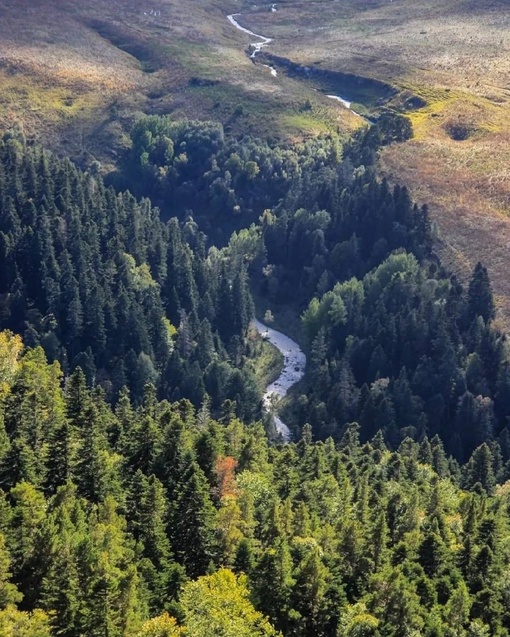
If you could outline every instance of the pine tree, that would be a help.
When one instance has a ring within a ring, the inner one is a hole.
[[[425,464],[432,465],[433,459],[432,448],[428,438],[426,436],[420,444],[420,448],[418,453],[418,457],[419,461]]]
[[[174,563],[169,539],[166,531],[167,509],[163,485],[152,475],[145,483],[141,501],[137,505],[136,515],[139,519],[137,536],[142,544],[144,561],[140,564],[141,571],[150,590],[151,596],[149,602],[151,614],[159,613],[175,598],[184,577],[183,570]]]
[[[233,570],[238,574],[243,574],[251,576],[254,566],[255,559],[251,542],[248,538],[243,538],[240,542],[237,548],[233,566]]]
[[[11,566],[13,583],[17,586],[19,591],[23,594],[23,599],[28,608],[33,608],[39,592],[41,573],[41,563],[43,556],[38,543],[40,530],[46,514],[44,497],[32,484],[25,482],[20,482],[9,492],[14,504],[10,526],[7,537],[10,542]]]
[[[440,575],[442,570],[447,568],[447,563],[446,559],[447,551],[443,541],[438,531],[434,526],[427,531],[418,549],[418,556],[419,562],[428,576],[432,578],[436,578]]]
[[[386,564],[389,556],[388,553],[388,530],[384,514],[381,514],[376,521],[373,531],[372,545],[373,559],[375,570],[379,570],[382,566]]]
[[[495,478],[493,468],[493,455],[488,445],[484,443],[474,451],[466,467],[466,483],[469,489],[478,484],[490,495],[495,487]]]
[[[75,460],[73,452],[73,439],[72,430],[69,422],[65,421],[53,428],[48,439],[48,455],[46,461],[46,474],[45,487],[48,493],[52,495],[56,493],[58,487],[65,485],[71,478]]]
[[[215,513],[209,494],[208,484],[203,473],[189,452],[184,458],[184,471],[175,488],[173,501],[171,505],[169,532],[173,549],[177,559],[185,568],[187,575],[191,578],[195,578],[206,573],[210,563],[214,560],[216,552],[214,535]]]
[[[0,610],[5,609],[8,605],[15,604],[21,600],[22,596],[18,591],[15,585],[9,581],[11,580],[10,566],[11,560],[6,545],[5,537],[0,531]]]
[[[295,581],[292,575],[293,566],[289,548],[284,538],[279,538],[273,548],[267,549],[262,555],[253,573],[252,579],[257,606],[264,614],[268,616],[277,629],[286,634],[291,625],[292,620],[291,597]],[[271,582],[270,588],[267,583]]]
[[[175,490],[186,468],[186,463],[185,458],[187,449],[187,445],[185,435],[184,424],[179,416],[168,410],[162,414],[160,421],[163,431],[162,450],[156,462],[156,474],[167,490],[170,499],[175,499],[176,495]]]
[[[162,446],[162,439],[161,430],[157,421],[148,414],[130,426],[128,449],[126,449],[127,463],[128,470],[133,472],[139,469],[146,475],[150,475],[156,468],[157,461],[160,455]]]
[[[41,533],[43,540],[49,548],[47,559],[48,563],[41,589],[41,599],[43,607],[51,613],[51,622],[54,633],[65,637],[72,637],[83,630],[83,617],[87,602],[82,591],[78,566],[80,545],[87,533],[84,510],[76,496],[76,488],[70,484],[59,489],[51,504],[51,509],[42,529]]]
[[[323,633],[327,625],[330,613],[328,595],[328,589],[331,576],[327,568],[323,563],[317,548],[311,548],[304,556],[294,571],[295,582],[292,594],[292,605],[300,614],[301,634],[307,637]]]
[[[90,403],[90,397],[86,383],[86,378],[82,370],[78,367],[70,376],[67,381],[65,390],[66,408],[67,417],[72,425],[78,429],[82,429],[87,426],[87,422],[85,418],[86,410]]]
[[[97,509],[97,515],[91,517],[89,533],[80,551],[80,561],[78,565],[85,592],[86,605],[83,634],[110,635],[120,637],[125,634],[135,634],[148,614],[141,593],[141,582],[134,556],[133,544],[125,534],[125,521],[116,512],[117,504],[110,496]]]
[[[475,267],[469,286],[468,295],[468,317],[470,322],[474,320],[477,316],[481,316],[485,322],[491,321],[495,315],[495,307],[492,290],[487,270],[479,261]]]
[[[80,447],[74,471],[80,494],[92,502],[97,503],[104,499],[110,488],[107,463],[107,444],[105,435],[102,429],[99,412],[95,404],[91,404],[80,417],[86,425],[80,435]]]
[[[441,477],[445,477],[448,473],[448,464],[442,441],[436,434],[431,440],[432,456],[432,465],[436,473]]]

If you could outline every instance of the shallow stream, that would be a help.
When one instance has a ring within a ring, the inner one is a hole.
[[[306,363],[306,357],[298,344],[286,335],[265,325],[256,319],[252,322],[262,337],[266,339],[282,353],[284,357],[284,366],[280,375],[274,382],[267,386],[263,398],[264,407],[273,414],[275,421],[277,431],[282,437],[284,441],[288,442],[291,437],[291,433],[287,425],[274,413],[277,406],[278,401],[286,396],[290,388],[301,380],[304,376]]]

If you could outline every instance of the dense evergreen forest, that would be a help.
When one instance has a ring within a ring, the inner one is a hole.
[[[380,428],[394,449],[407,434],[415,439],[440,434],[448,451],[463,463],[481,442],[499,440],[505,461],[510,460],[510,436],[506,426],[510,405],[510,366],[505,336],[490,326],[495,310],[487,270],[479,263],[467,291],[443,269],[432,249],[432,235],[427,208],[414,206],[405,187],[392,187],[375,177],[373,164],[379,146],[408,138],[411,133],[407,119],[389,114],[356,135],[343,149],[332,135],[291,148],[270,147],[266,141],[226,139],[218,124],[172,121],[168,118],[150,117],[139,121],[132,131],[132,148],[125,160],[123,181],[137,184],[138,193],[160,200],[165,215],[177,214],[183,221],[193,215],[200,227],[234,230],[226,250],[233,262],[247,261],[252,287],[276,306],[291,305],[301,314],[310,360],[307,379],[288,412],[298,426],[310,423],[317,437],[339,439],[347,423],[360,422],[362,440],[369,440]]]
[[[442,267],[435,253],[427,208],[414,205],[406,189],[376,178],[373,165],[379,148],[412,135],[406,118],[387,114],[342,145],[334,134],[286,147],[256,139],[227,137],[219,124],[146,117],[133,126],[130,150],[105,184],[97,164],[85,172],[10,132],[0,141],[0,565],[0,636],[15,637],[258,637],[449,637],[504,636],[510,631],[510,431],[510,359],[505,335],[494,327],[495,308],[487,270],[478,263],[467,290]],[[246,332],[254,311],[252,295],[267,302],[277,315],[282,306],[299,315],[308,359],[307,374],[286,407],[296,441],[282,447],[268,442],[271,424],[261,412],[261,392],[250,366],[255,349]]]
[[[510,494],[507,485],[495,488],[494,460],[487,444],[480,446],[463,468],[447,457],[439,437],[417,443],[406,437],[396,452],[388,449],[380,432],[368,443],[360,444],[359,426],[351,423],[337,444],[331,439],[314,444],[309,426],[304,427],[301,440],[282,447],[269,446],[261,424],[246,426],[233,416],[219,424],[205,409],[196,412],[189,401],[157,402],[153,385],[146,386],[142,405],[134,406],[125,390],[114,409],[109,406],[101,389],[87,389],[84,373],[76,369],[63,386],[59,363],[48,364],[41,348],[23,350],[20,338],[8,332],[0,333],[3,432],[0,438],[0,634],[30,637],[98,635],[150,637],[169,637],[184,634],[192,637],[323,636],[458,636],[507,635],[510,628],[510,555],[508,546]]]
[[[78,171],[72,163],[7,137],[0,146],[0,325],[23,335],[28,346],[42,345],[50,360],[59,360],[66,374],[80,365],[90,385],[101,385],[113,400],[127,384],[135,400],[141,400],[145,383],[155,383],[162,396],[175,399],[186,397],[198,405],[208,393],[218,411],[225,400],[236,401],[237,414],[249,420],[260,414],[258,389],[248,370],[240,370],[245,351],[244,337],[253,309],[245,269],[218,251],[206,253],[206,238],[192,222],[179,226],[175,218],[164,224],[148,200],[137,201],[127,192],[116,193],[112,188],[105,188],[100,176]]]

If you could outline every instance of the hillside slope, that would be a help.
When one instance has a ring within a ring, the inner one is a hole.
[[[409,185],[417,201],[430,203],[432,215],[438,226],[442,259],[464,278],[480,258],[487,264],[493,281],[501,316],[507,325],[510,314],[510,285],[505,270],[505,260],[510,237],[510,189],[508,175],[510,155],[509,134],[510,10],[507,3],[496,0],[474,2],[470,0],[410,2],[403,0],[363,0],[298,2],[283,0],[272,26],[276,53],[312,68],[340,70],[387,81],[407,93],[416,137],[407,143],[389,147],[381,158],[381,171],[394,180]],[[249,21],[251,28],[268,30],[267,12],[254,12]],[[396,106],[402,106],[402,96]]]
[[[418,5],[402,0],[311,0],[281,0],[272,12],[270,3],[257,6],[241,0],[182,2],[175,0],[141,3],[131,0],[80,3],[76,0],[20,1],[15,4],[0,0],[0,128],[20,122],[26,133],[88,165],[98,158],[106,169],[114,165],[128,142],[126,132],[139,113],[169,113],[178,117],[218,119],[232,132],[290,139],[336,127],[347,133],[363,121],[313,88],[321,87],[305,75],[289,77],[283,67],[276,78],[245,54],[251,38],[235,29],[226,19],[227,13],[242,12],[242,25],[274,39],[266,52],[313,69],[354,74],[386,82],[400,90],[393,106],[409,106],[415,132],[415,139],[385,150],[379,168],[392,180],[406,183],[419,203],[428,203],[437,226],[442,259],[463,278],[480,258],[488,265],[504,324],[510,315],[510,288],[504,265],[510,236],[509,133],[510,9],[501,0],[426,0]]]
[[[143,3],[133,0],[96,1],[81,3],[76,0],[20,1],[15,4],[0,0],[0,127],[5,128],[19,121],[27,133],[83,162],[96,158],[106,162],[115,160],[125,143],[124,134],[135,117],[143,112],[151,114],[172,113],[177,117],[200,118],[213,117],[235,130],[285,136],[325,130],[326,126],[339,126],[346,131],[360,124],[346,109],[335,108],[322,96],[310,95],[316,107],[314,114],[302,112],[303,95],[300,83],[283,77],[276,82],[267,69],[253,63],[245,53],[249,38],[238,31],[226,19],[227,14],[237,10],[239,3],[205,1],[184,3],[173,0]]]

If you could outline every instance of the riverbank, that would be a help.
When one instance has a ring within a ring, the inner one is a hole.
[[[254,42],[250,43],[250,47],[253,49],[250,55],[250,59],[254,60],[256,56],[263,48],[268,46],[273,40],[263,35],[257,34],[239,24],[236,18],[242,15],[239,13],[227,15],[227,18],[231,24],[241,31],[253,37],[260,39],[260,42]],[[273,77],[277,77],[278,74],[276,69],[272,66],[267,64],[261,63],[261,66],[268,68]],[[272,9],[276,6],[273,4]]]
[[[267,340],[279,350],[283,356],[283,368],[281,373],[277,379],[267,387],[263,397],[264,406],[269,412],[273,414],[277,431],[286,443],[291,439],[291,433],[289,427],[277,416],[276,411],[279,403],[287,394],[290,388],[299,382],[304,376],[306,364],[306,356],[297,343],[284,334],[265,325],[254,318],[253,324],[262,337]]]
[[[273,39],[261,34],[256,33],[240,24],[237,18],[243,17],[241,13],[236,13],[227,15],[228,21],[237,29],[249,35],[251,37],[256,38],[260,41],[251,42],[249,46],[251,51],[249,56],[251,60],[255,62],[255,58],[264,49],[274,41]],[[339,95],[326,93],[326,97],[335,100],[347,109],[356,114],[352,107],[352,101]],[[304,72],[307,77],[312,70],[317,72],[317,70],[306,67],[302,67],[295,65],[289,60],[284,60],[284,63],[292,69],[296,66],[300,72]],[[275,65],[261,61],[259,58],[258,64],[269,69],[273,77],[278,77],[278,72]],[[276,56],[260,56],[273,60],[282,60]],[[272,4],[271,12],[276,12],[276,5]],[[313,89],[318,91],[319,89]]]

